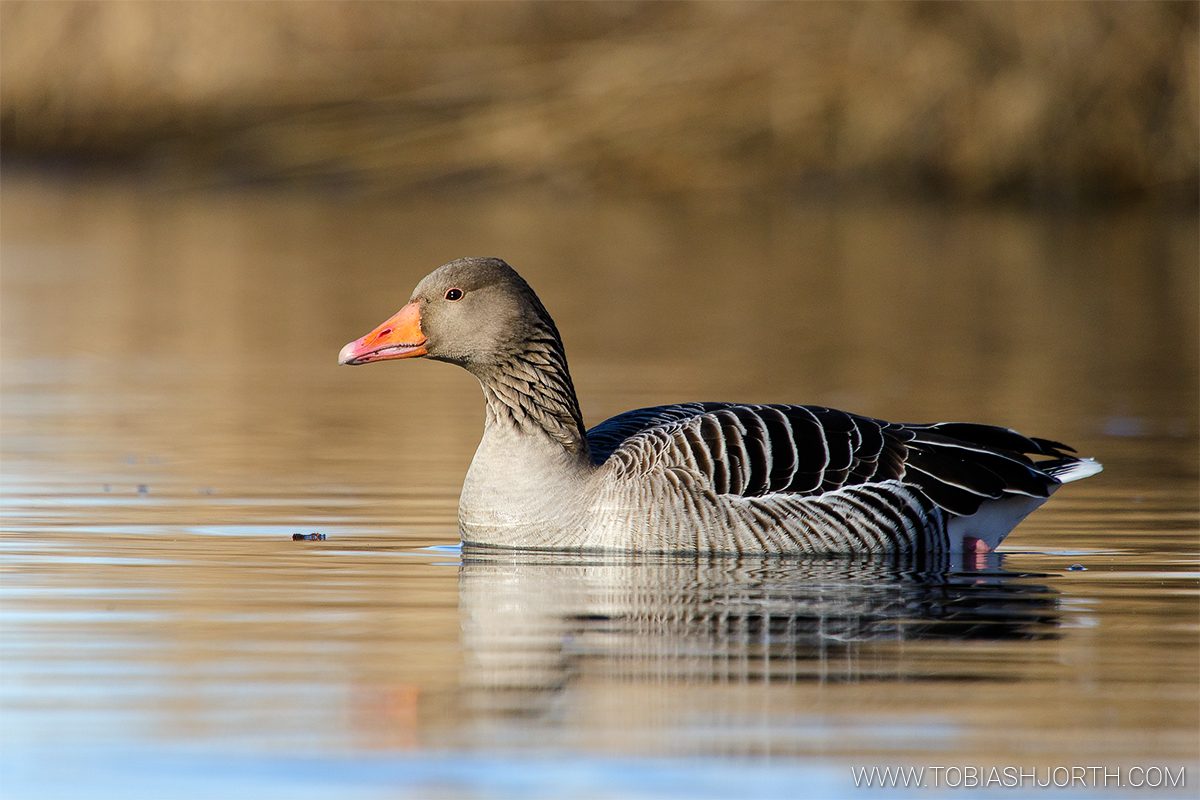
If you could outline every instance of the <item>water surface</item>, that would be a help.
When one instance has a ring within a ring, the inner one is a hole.
[[[1197,521],[1197,221],[1142,211],[1073,218],[915,207],[692,207],[537,198],[335,198],[283,193],[178,193],[143,184],[91,183],[7,173],[0,208],[3,545],[1,787],[5,797],[824,797],[853,794],[852,766],[1187,767],[1186,783],[1157,793],[1192,797],[1200,777]],[[820,403],[897,421],[960,419],[997,423],[1068,442],[1105,463],[1105,473],[1066,488],[1020,527],[980,571],[878,560],[534,557],[457,550],[456,497],[482,427],[482,398],[473,377],[448,365],[418,361],[338,369],[337,350],[396,311],[425,272],[461,255],[503,255],[532,282],[561,328],[588,425],[631,407],[687,400]]]

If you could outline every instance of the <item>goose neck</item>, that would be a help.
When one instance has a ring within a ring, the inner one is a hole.
[[[486,415],[485,432],[498,428],[528,436],[545,437],[556,443],[573,458],[590,463],[587,441],[576,395],[564,360],[549,358],[535,352],[522,354],[507,360],[497,367],[477,373],[486,398]]]

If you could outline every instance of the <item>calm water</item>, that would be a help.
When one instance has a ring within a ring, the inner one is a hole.
[[[1158,787],[1151,796],[1194,796],[1200,781],[1200,621],[1198,549],[1198,221],[1143,212],[1080,218],[914,208],[686,208],[529,198],[348,200],[284,194],[179,194],[139,185],[79,183],[6,173],[1,205],[3,540],[0,790],[4,797],[512,798],[855,796],[852,767],[943,766],[958,795],[1018,796],[1008,787],[971,788],[961,769],[1068,767],[1186,769],[1186,785]],[[950,573],[938,565],[839,560],[522,557],[458,551],[455,515],[458,490],[482,428],[482,398],[473,378],[449,365],[419,362],[336,368],[337,350],[397,310],[426,271],[461,255],[502,255],[528,277],[560,324],[588,424],[632,407],[690,399],[820,403],[896,420],[977,419],[1068,442],[1105,463],[1104,474],[1066,488],[1007,539],[1001,556],[980,572]],[[1076,786],[1073,796],[1148,793],[1110,787]],[[294,534],[325,533],[326,541],[292,541]]]

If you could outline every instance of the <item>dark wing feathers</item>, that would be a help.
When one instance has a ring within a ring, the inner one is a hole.
[[[889,423],[818,406],[693,403],[639,409],[619,415],[591,429],[587,435],[593,462],[600,465],[622,446],[639,447],[652,444],[660,462],[694,471],[708,479],[713,492],[753,497],[779,493],[815,496],[850,485],[900,480],[917,487],[936,504],[954,515],[972,515],[984,501],[1012,494],[1045,497],[1058,482],[1053,476],[1076,464],[1069,447],[1049,440],[1026,437],[1010,429],[973,423],[943,423],[920,425]],[[1050,457],[1035,463],[1029,455]]]
[[[746,480],[740,493],[746,496],[757,497],[768,493],[772,467],[772,457],[771,444],[765,422],[751,409],[740,405],[731,410],[743,427],[744,432],[741,438],[748,468],[745,476]]]
[[[984,468],[992,473],[1000,480],[1003,491],[1044,498],[1048,494],[1043,465],[1037,465],[1022,452],[1013,450],[987,449],[979,444],[925,431],[919,431],[909,447],[924,445],[922,452],[937,452],[959,464],[970,465],[962,469]],[[1062,455],[1057,453],[1026,448],[1025,452],[1032,452],[1045,455]],[[937,474],[952,474],[953,469],[944,469]]]
[[[792,427],[787,419],[779,409],[766,405],[756,414],[764,424],[763,433],[770,456],[766,479],[764,494],[786,491],[797,469],[799,461],[799,454]]]
[[[613,417],[589,430],[586,434],[591,452],[593,463],[600,464],[607,460],[614,450],[630,437],[645,430],[687,419],[728,406],[724,403],[687,403],[652,407],[633,410]]]
[[[959,457],[932,449],[928,450],[910,447],[906,462],[908,480],[919,485],[927,496],[944,509],[956,514],[973,514],[984,499],[999,499],[1004,493],[1005,483],[1000,477],[986,468]]]

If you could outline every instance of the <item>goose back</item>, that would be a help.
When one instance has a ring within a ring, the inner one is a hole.
[[[939,508],[956,515],[973,515],[984,501],[1010,494],[1044,498],[1060,483],[1052,475],[1053,468],[1076,461],[1066,444],[1026,437],[1008,428],[968,423],[905,424],[887,422],[820,406],[735,404],[709,402],[659,406],[627,412],[610,419],[586,432],[593,462],[599,465],[614,457],[625,471],[636,471],[638,465],[662,461],[664,456],[704,477],[715,493],[751,497],[781,494],[816,496],[848,486],[902,479],[920,488]],[[1047,456],[1046,460],[1036,464],[1029,455]]]

